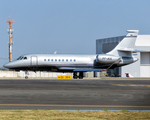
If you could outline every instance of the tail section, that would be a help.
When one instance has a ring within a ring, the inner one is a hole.
[[[139,31],[137,30],[127,30],[128,33],[124,39],[111,51],[106,54],[116,55],[115,56],[127,57],[131,57],[132,55],[132,51],[134,51],[134,48],[133,50],[135,43],[136,39]]]

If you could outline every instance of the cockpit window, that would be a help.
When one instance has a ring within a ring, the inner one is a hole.
[[[27,58],[28,57],[24,57],[25,61]]]
[[[26,60],[28,58],[25,56],[20,56],[20,57],[16,59],[18,60]]]
[[[17,60],[21,60],[19,59],[23,56],[19,56],[21,57],[17,58]]]
[[[24,58],[22,57],[19,59],[22,60]]]

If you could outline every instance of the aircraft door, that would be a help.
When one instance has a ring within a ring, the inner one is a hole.
[[[32,69],[37,69],[38,63],[38,57],[36,56],[31,56],[30,61],[31,59],[30,65]]]

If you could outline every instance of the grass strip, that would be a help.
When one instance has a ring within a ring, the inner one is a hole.
[[[136,111],[130,111],[130,112],[126,110],[118,111],[106,111],[108,110],[100,111],[66,111],[48,110],[0,110],[0,120],[139,120],[143,119],[146,120],[150,120],[150,112]]]

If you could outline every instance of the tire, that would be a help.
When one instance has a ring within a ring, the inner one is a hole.
[[[83,77],[81,76],[79,76],[79,79],[83,79]]]
[[[73,76],[74,80],[75,79],[79,78],[77,76]]]
[[[28,76],[25,76],[25,79],[28,79]]]

